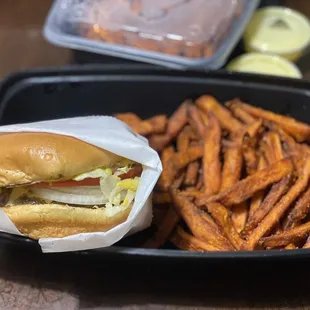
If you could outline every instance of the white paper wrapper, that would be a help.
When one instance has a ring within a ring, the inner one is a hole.
[[[124,123],[112,117],[104,116],[89,116],[55,120],[5,126],[0,127],[0,133],[19,132],[45,132],[66,135],[74,137],[144,165],[143,173],[142,173],[139,186],[136,193],[135,201],[127,221],[106,232],[86,233],[78,234],[62,238],[43,238],[38,240],[43,252],[61,252],[92,249],[110,246],[120,240],[125,236],[142,230],[150,226],[152,218],[152,214],[151,193],[159,177],[162,170],[161,162],[157,153],[151,148],[150,148],[146,139],[136,134]],[[0,208],[0,231],[7,232],[13,234],[22,235],[15,226]]]

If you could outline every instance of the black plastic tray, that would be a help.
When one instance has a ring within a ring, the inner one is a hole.
[[[166,113],[171,114],[182,101],[187,98],[195,98],[206,93],[216,96],[219,100],[224,101],[237,97],[254,105],[292,116],[302,121],[310,122],[310,82],[305,81],[271,77],[265,77],[247,74],[235,74],[224,72],[216,72],[202,73],[173,71],[152,66],[122,65],[97,67],[89,66],[71,66],[66,68],[30,70],[13,74],[4,80],[0,88],[0,125],[67,117],[100,114],[112,114],[118,112],[132,111],[138,113],[142,117],[149,117],[156,113]],[[287,258],[310,256],[310,250],[290,250],[282,251],[278,250],[245,252],[196,253],[171,249],[152,250],[140,248],[136,246],[147,237],[148,230],[125,239],[111,247],[90,251],[78,252],[87,254],[96,253],[125,257],[143,256],[159,259],[176,258],[202,260],[227,259]],[[39,249],[37,242],[30,239],[4,233],[0,233],[0,240]]]

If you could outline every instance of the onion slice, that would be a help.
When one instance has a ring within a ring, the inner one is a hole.
[[[36,187],[31,188],[31,192],[36,196],[45,199],[58,202],[71,204],[84,205],[100,205],[104,204],[108,201],[106,197],[104,197],[101,191],[99,186],[88,187],[73,187],[69,188],[69,187],[65,188],[61,187],[57,188],[58,187],[49,187],[51,188],[44,187],[40,187],[36,188]]]

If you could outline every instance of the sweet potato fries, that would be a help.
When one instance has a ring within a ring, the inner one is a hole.
[[[153,194],[155,233],[143,246],[150,248],[160,248],[170,243],[179,249],[191,251],[245,251],[274,249],[289,250],[301,248],[310,248],[310,148],[308,144],[310,140],[310,126],[292,118],[249,105],[234,97],[223,105],[211,95],[204,95],[194,100],[185,100],[170,117],[163,115],[155,115],[148,119],[142,119],[134,113],[122,113],[114,116],[131,126],[133,131],[148,138],[150,145],[160,154],[163,166],[163,171]]]

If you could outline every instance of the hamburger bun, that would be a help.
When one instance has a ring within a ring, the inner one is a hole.
[[[122,157],[72,137],[48,133],[28,133],[13,133],[0,135],[0,187],[23,185],[41,181],[55,181],[68,180],[75,176],[103,166],[109,167],[121,160]]]
[[[132,206],[125,207],[121,206],[116,206],[108,208],[98,208],[78,207],[54,203],[52,204],[21,205],[1,207],[2,209],[20,232],[34,239],[47,238],[60,238],[79,233],[101,232],[105,232],[118,225],[125,222],[131,210]]]

